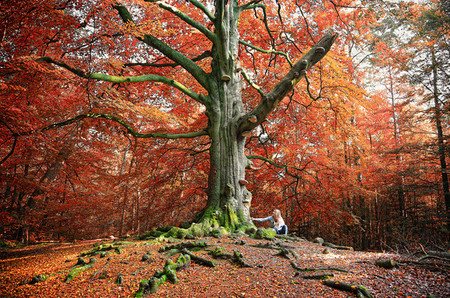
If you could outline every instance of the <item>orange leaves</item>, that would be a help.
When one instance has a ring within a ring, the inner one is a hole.
[[[6,84],[2,82],[0,86],[0,90],[9,91],[7,90],[14,91],[26,91],[26,88],[21,86],[16,85]]]
[[[119,23],[117,26],[122,28],[123,32],[131,35],[138,38],[144,38],[145,35],[162,36],[168,36],[176,33],[175,29],[168,29],[163,25],[161,21],[155,20],[144,20],[138,24],[131,23],[131,22],[124,24]]]

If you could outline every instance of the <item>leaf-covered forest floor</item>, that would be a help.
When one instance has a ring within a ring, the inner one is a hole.
[[[166,282],[159,287],[154,297],[356,297],[352,293],[334,289],[323,284],[321,280],[305,279],[304,276],[326,273],[333,274],[329,279],[355,285],[362,285],[375,297],[450,297],[449,266],[438,259],[427,259],[417,263],[418,256],[330,249],[328,254],[323,254],[324,246],[300,239],[255,240],[246,236],[226,236],[221,238],[206,237],[199,240],[209,244],[205,250],[192,250],[193,254],[215,261],[215,267],[208,267],[191,260],[188,266],[177,272],[178,284]],[[157,270],[163,270],[167,257],[176,260],[177,254],[168,257],[169,251],[161,252],[160,248],[173,243],[150,241],[127,240],[120,243],[109,241],[88,241],[73,243],[59,243],[34,245],[19,249],[0,250],[0,297],[134,297],[139,288],[141,280],[151,278]],[[69,272],[76,264],[81,253],[92,250],[95,245],[112,243],[121,249],[111,250],[107,256],[94,255],[95,261],[92,267],[81,273],[69,282],[64,282]],[[227,252],[240,251],[244,257],[245,262],[252,267],[241,266],[227,259],[213,259],[207,252],[218,247],[222,248]],[[397,268],[385,269],[375,265],[375,261],[381,259],[393,259],[400,264]],[[294,253],[295,258],[289,259],[280,255],[276,247],[285,248]],[[50,275],[45,281],[29,284],[32,278],[41,274]],[[329,268],[321,271],[310,272],[295,270],[291,260],[299,268],[320,269]],[[143,260],[143,255],[149,255],[149,260]],[[117,282],[120,275],[123,279],[122,283]]]

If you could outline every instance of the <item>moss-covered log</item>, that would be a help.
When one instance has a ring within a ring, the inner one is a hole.
[[[373,298],[373,297],[370,293],[365,287],[358,285],[353,285],[337,281],[328,280],[324,280],[323,283],[325,285],[336,289],[345,291],[353,293],[357,295],[357,297],[362,297]]]
[[[338,245],[328,242],[325,241],[321,244],[324,246],[329,247],[334,249],[343,250],[348,250],[352,251],[354,250],[353,247],[348,246],[344,246]]]

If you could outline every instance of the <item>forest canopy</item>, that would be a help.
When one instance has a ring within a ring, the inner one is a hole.
[[[4,0],[0,5],[0,238],[26,242],[53,239],[79,239],[114,235],[139,234],[158,226],[179,225],[196,221],[222,225],[231,230],[250,223],[250,216],[264,217],[276,208],[281,210],[290,231],[310,238],[319,236],[363,249],[381,249],[394,244],[407,246],[414,242],[441,245],[450,226],[450,196],[447,172],[449,111],[450,11],[448,1],[314,0],[216,0],[153,0],[41,0],[20,1]]]

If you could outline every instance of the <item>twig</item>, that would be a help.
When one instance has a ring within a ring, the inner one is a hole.
[[[90,278],[90,280],[93,280],[96,276],[96,275],[102,271],[109,263],[109,261],[107,261],[104,266],[93,274]]]

